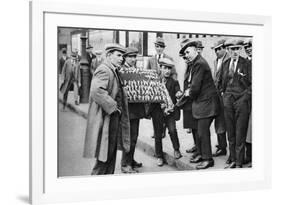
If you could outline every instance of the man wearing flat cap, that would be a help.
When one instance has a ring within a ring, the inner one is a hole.
[[[191,99],[184,96],[182,96],[178,102],[182,104],[181,109],[183,109],[183,129],[187,129],[187,133],[192,133],[192,134],[194,145],[190,148],[185,151],[188,153],[193,153],[192,158],[196,157],[198,155],[197,152],[197,143],[196,141],[198,137],[197,127],[198,127],[197,123],[197,119],[194,118],[192,114],[192,101]],[[189,64],[190,63],[186,57],[183,52],[179,54],[184,60],[186,64],[186,69],[184,77],[184,81],[183,86],[184,90],[188,89],[190,87],[191,83],[191,74]],[[187,37],[180,42],[180,46],[181,48],[186,45],[185,44],[189,42],[189,40]]]
[[[90,92],[88,116],[84,149],[84,157],[89,158],[94,158],[96,159],[94,167],[92,171],[92,175],[113,174],[115,169],[117,146],[126,152],[129,152],[130,148],[130,130],[128,108],[127,95],[119,75],[119,70],[123,60],[123,54],[125,53],[125,49],[122,45],[116,44],[107,44],[105,47],[106,59],[95,71],[92,79]]]
[[[122,154],[121,167],[121,171],[124,173],[136,173],[139,171],[135,168],[139,168],[143,166],[141,162],[137,162],[134,158],[134,156],[137,140],[139,133],[139,127],[140,119],[144,118],[145,116],[145,108],[143,103],[128,103],[129,116],[130,122],[130,137],[131,143],[130,148],[130,152],[125,152],[124,150]],[[132,69],[136,68],[138,49],[137,49],[133,47],[128,47],[123,55],[124,59],[123,69]]]
[[[190,87],[185,90],[184,93],[185,96],[191,98],[192,102],[192,114],[195,119],[197,119],[197,123],[198,137],[197,142],[198,146],[197,149],[198,155],[190,160],[191,163],[199,163],[196,167],[196,169],[205,169],[214,166],[214,161],[212,157],[211,145],[210,134],[210,126],[213,120],[219,113],[219,99],[216,88],[214,82],[212,78],[211,70],[206,60],[202,56],[198,54],[196,41],[192,41],[187,43],[180,50],[180,54],[184,55],[190,63],[189,64],[191,82]]]
[[[226,162],[229,168],[241,168],[243,164],[244,157],[245,151],[245,144],[247,132],[251,101],[251,68],[249,62],[244,58],[240,56],[241,48],[242,50],[243,41],[236,39],[230,39],[225,42],[225,44],[228,48],[230,54],[230,58],[222,64],[220,75],[219,73],[218,88],[222,94],[224,106],[224,111],[229,145],[230,156]]]
[[[217,149],[214,154],[213,156],[217,157],[218,156],[226,155],[227,153],[226,146],[227,148],[226,131],[226,126],[224,116],[224,107],[221,95],[219,91],[218,92],[220,99],[220,113],[215,119],[215,130],[217,135],[217,139],[218,145],[216,145]],[[218,77],[221,70],[221,67],[224,62],[229,58],[229,55],[224,44],[226,40],[225,39],[221,39],[216,42],[212,48],[213,49],[215,53],[217,58],[214,61],[214,63],[213,76],[216,87],[217,87]]]
[[[72,52],[71,56],[72,57],[66,60],[62,69],[61,77],[62,79],[62,83],[60,87],[60,92],[62,93],[63,97],[63,106],[62,111],[65,111],[68,95],[68,93],[72,84],[74,87],[74,96],[75,104],[78,105],[79,103],[78,99],[79,97],[79,88],[81,85],[80,66],[80,64],[77,59],[76,54],[75,52]]]
[[[246,152],[245,157],[244,164],[251,163],[252,161],[252,113],[250,113],[250,115],[248,127],[246,140],[245,149],[246,147]],[[251,38],[244,40],[244,48],[247,55],[247,59],[250,65],[251,68],[252,66],[252,40]],[[251,166],[251,165],[252,164],[248,165]]]

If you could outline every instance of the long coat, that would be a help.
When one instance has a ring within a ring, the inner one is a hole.
[[[79,62],[76,62],[72,64],[72,60],[71,59],[67,59],[65,63],[62,70],[62,81],[63,81],[60,88],[60,92],[61,90],[62,94],[64,94],[73,82],[77,82],[79,85],[81,81],[80,69],[80,65]]]
[[[219,73],[221,70],[223,63],[230,58],[230,56],[227,51],[222,58],[222,62],[219,68],[218,67],[217,69],[218,59],[217,57],[214,61],[214,66],[213,73],[212,73],[214,81],[215,81],[215,85],[217,86],[217,81],[219,77]]]
[[[115,98],[121,85],[117,75],[115,69],[109,61],[105,60],[95,71],[92,79],[90,93],[88,116],[85,141],[84,148],[84,157],[89,158],[96,158],[100,161],[106,162],[107,160],[109,145],[109,128],[110,116],[117,108],[117,103],[115,100]],[[127,98],[125,89],[122,87],[120,88],[123,89],[122,95],[123,103],[121,118],[120,123],[120,133],[118,133],[118,140],[119,144],[125,152],[129,152],[130,148],[130,129]]]
[[[207,62],[201,55],[197,55],[195,59],[189,64],[191,71],[192,78],[190,88],[190,96],[192,100],[192,113],[195,119],[200,119],[204,118],[213,117],[219,114],[219,97],[212,77],[211,70]]]
[[[187,99],[186,97],[186,101],[185,103],[182,107],[183,111],[183,126],[184,128],[197,129],[197,119],[194,118],[192,114],[192,99],[188,97]],[[183,84],[184,90],[190,88],[191,82],[191,77],[190,73],[191,71],[189,66],[188,68],[188,63],[186,69],[186,70],[184,78],[184,86]]]

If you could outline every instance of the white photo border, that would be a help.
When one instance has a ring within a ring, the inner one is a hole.
[[[271,184],[271,44],[271,17],[184,11],[175,10],[126,8],[122,7],[108,7],[90,4],[58,3],[43,1],[38,1],[30,3],[31,25],[30,31],[31,47],[30,88],[30,111],[30,201],[34,204],[54,202],[68,202],[135,197],[141,197],[215,192],[222,191],[237,191],[264,188],[269,188]],[[57,67],[57,27],[106,28],[110,29],[170,31],[182,33],[204,33],[226,35],[253,36],[253,136],[253,161],[254,165],[252,169],[231,170],[197,171],[135,175],[128,175],[92,177],[57,178],[57,83],[57,69],[51,69]]]

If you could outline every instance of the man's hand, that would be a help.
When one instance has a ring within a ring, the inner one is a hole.
[[[178,91],[175,96],[177,97],[175,98],[179,98],[184,94],[180,91]]]
[[[186,97],[190,95],[190,89],[188,88],[189,89],[185,90],[184,94]]]
[[[161,109],[167,108],[165,107],[167,106],[163,103],[161,103]]]
[[[121,114],[122,113],[120,109],[116,108],[116,110],[111,114],[117,114],[117,112],[120,116]]]

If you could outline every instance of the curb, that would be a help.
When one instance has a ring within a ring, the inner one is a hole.
[[[195,168],[188,164],[183,160],[183,157],[179,159],[175,159],[171,154],[165,153],[164,154],[164,158],[167,164],[170,166],[174,167],[179,170],[195,170]],[[147,154],[153,157],[155,157],[154,146],[152,146],[149,144],[141,140],[139,136],[138,138],[137,145],[136,147]],[[67,103],[66,105],[69,109],[85,119],[87,119],[88,113],[87,113],[78,107],[70,103]],[[58,102],[63,103],[63,101],[60,97]]]

